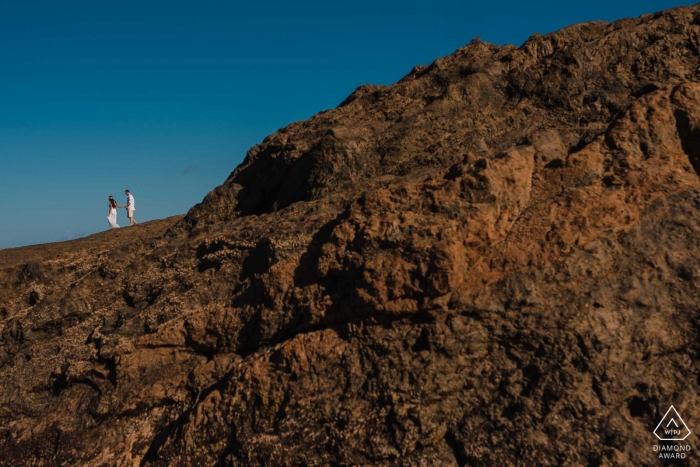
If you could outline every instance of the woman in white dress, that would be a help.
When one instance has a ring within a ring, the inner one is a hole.
[[[107,217],[110,228],[114,229],[115,228],[121,228],[117,223],[117,209],[118,205],[112,196],[109,196],[109,212]]]

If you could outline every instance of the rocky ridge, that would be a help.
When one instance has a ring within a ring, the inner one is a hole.
[[[572,26],[545,36],[535,35],[519,48],[475,42],[410,74],[391,87],[361,86],[337,108],[282,129],[251,150],[241,166],[187,215],[65,243],[0,251],[0,465],[209,465],[232,466],[281,465],[657,465],[652,430],[672,403],[690,426],[699,420],[700,230],[700,5],[610,23],[596,22]],[[679,465],[698,463],[693,451]]]

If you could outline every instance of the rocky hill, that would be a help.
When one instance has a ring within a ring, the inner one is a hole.
[[[280,130],[250,150],[243,164],[186,215],[63,243],[0,251],[0,466],[308,466],[659,465],[652,432],[672,403],[692,430],[700,422],[700,5],[610,23],[591,22],[532,37],[519,48],[474,42],[426,67],[417,67],[394,86],[361,86],[338,107]],[[675,465],[698,465],[699,457],[693,450]]]

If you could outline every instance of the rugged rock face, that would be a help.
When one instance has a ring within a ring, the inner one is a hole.
[[[637,19],[576,25],[546,36],[534,36],[519,48],[475,43],[412,73],[391,87],[360,87],[338,108],[280,130],[250,151],[244,163],[187,215],[64,243],[0,251],[0,465],[128,466],[397,465],[658,465],[652,431],[672,403],[692,430],[700,424],[700,250],[700,7],[695,5]],[[699,457],[693,450],[675,464],[696,465]]]

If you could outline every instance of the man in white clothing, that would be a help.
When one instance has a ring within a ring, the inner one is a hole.
[[[125,207],[127,211],[127,216],[130,222],[130,225],[134,225],[138,223],[137,222],[133,217],[133,213],[135,210],[134,198],[133,196],[128,189],[124,191],[127,196],[127,203]]]

